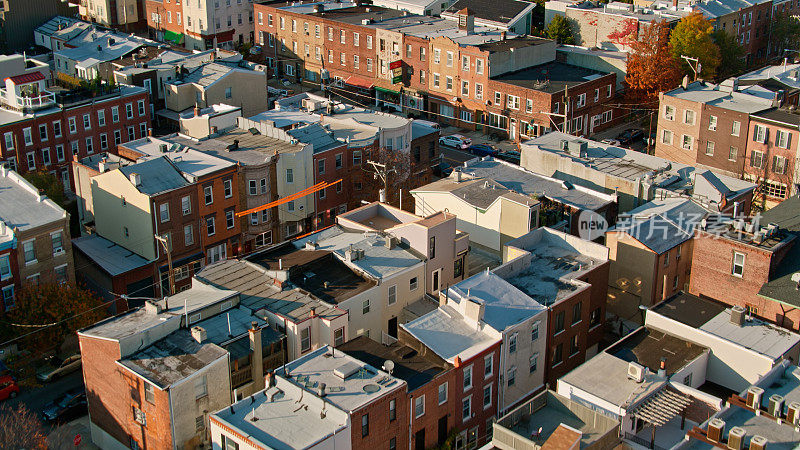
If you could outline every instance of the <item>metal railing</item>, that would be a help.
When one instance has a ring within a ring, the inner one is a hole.
[[[624,435],[624,439],[628,440],[639,445],[655,450],[666,450],[666,449],[655,444],[652,441],[630,433],[625,431]]]
[[[252,381],[252,374],[250,365],[245,367],[231,372],[231,382],[234,389],[239,387],[251,381]]]
[[[34,109],[52,106],[55,102],[55,94],[47,91],[41,91],[38,95],[28,96],[20,96],[12,92],[9,97],[7,89],[0,88],[0,97],[2,95],[3,103],[14,108],[25,108]]]
[[[396,342],[397,342],[398,339],[391,336],[384,332],[381,332],[382,337],[381,341],[383,345],[391,345]]]

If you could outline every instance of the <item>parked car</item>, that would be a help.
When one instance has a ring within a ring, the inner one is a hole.
[[[258,45],[257,45],[250,47],[249,53],[252,55],[257,55],[261,54],[262,50],[262,47]]]
[[[462,135],[456,134],[454,135],[444,136],[439,138],[439,144],[451,147],[458,149],[467,149],[471,143],[471,139],[465,137]]]
[[[5,375],[0,378],[0,401],[16,397],[20,390],[19,387],[14,379],[11,375]]]
[[[503,151],[497,154],[497,158],[505,161],[519,165],[521,161],[521,157],[520,152],[513,150],[509,150],[507,151]]]
[[[607,139],[609,138],[601,140],[601,143],[612,146],[619,146],[621,142],[615,139]]]
[[[433,166],[433,175],[441,178],[448,177],[452,173],[453,169],[449,163],[445,162],[441,162]]]
[[[468,152],[477,156],[493,156],[497,154],[497,149],[496,149],[490,145],[486,144],[474,144],[476,145],[471,145],[466,148]]]
[[[87,399],[84,389],[74,389],[67,392],[62,396],[54,401],[47,404],[42,411],[42,415],[45,421],[50,423],[57,422],[65,422],[81,416],[85,414],[87,410]]]
[[[413,123],[426,126],[437,130],[441,129],[441,127],[439,123],[431,121],[419,119],[414,119]]]
[[[46,367],[37,373],[36,377],[41,382],[48,382],[61,377],[78,370],[81,368],[81,355],[73,355],[63,360],[57,367]]]
[[[639,129],[632,128],[624,131],[619,135],[617,136],[617,140],[623,145],[628,145],[638,140],[641,140],[644,136],[643,130]]]
[[[657,133],[655,132],[651,132],[645,141],[648,146],[653,147],[656,145],[656,137]]]

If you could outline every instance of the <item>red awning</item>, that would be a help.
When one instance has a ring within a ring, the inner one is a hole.
[[[349,76],[345,81],[346,84],[367,89],[373,88],[374,84],[372,81],[360,77],[354,76]]]
[[[43,80],[46,78],[42,73],[37,71],[38,72],[33,72],[26,74],[18,75],[6,78],[6,80],[10,79],[15,85],[19,85],[33,82]]]

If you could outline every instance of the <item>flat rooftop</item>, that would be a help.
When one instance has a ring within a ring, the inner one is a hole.
[[[741,87],[737,90],[733,91],[731,86],[727,87],[702,81],[696,81],[690,83],[686,89],[680,87],[664,93],[664,97],[673,97],[688,101],[706,104],[743,113],[750,114],[772,108],[773,93],[759,86]]]
[[[731,309],[721,304],[686,293],[681,292],[651,308],[649,312],[659,314],[702,331],[776,360],[780,359],[792,348],[800,342],[800,335],[757,318],[753,317],[747,320],[740,326],[731,322]]]
[[[575,86],[592,81],[607,74],[599,71],[556,61],[546,63],[521,70],[501,75],[493,78],[493,80],[548,93],[556,93]]]
[[[260,165],[270,163],[277,154],[295,152],[303,148],[303,144],[293,144],[288,140],[281,140],[238,128],[233,128],[210,139],[200,141],[181,136],[173,138],[174,142],[194,148],[202,152],[230,161],[239,162],[245,165]],[[235,149],[229,148],[237,140],[238,144]]]
[[[507,23],[532,6],[529,2],[517,0],[502,0],[487,2],[480,0],[457,0],[442,13],[456,16],[463,8],[467,8],[474,13],[476,19],[480,19],[487,20],[492,22]]]
[[[73,246],[78,249],[99,266],[103,270],[112,276],[120,275],[144,266],[150,263],[150,261],[127,249],[96,234],[91,235],[83,236],[72,240]]]
[[[666,367],[667,375],[674,374],[708,350],[707,348],[656,329],[644,327],[626,336],[605,350],[605,352],[626,362],[634,362],[648,368],[651,372],[656,373],[659,369],[662,356],[666,359]]]
[[[0,170],[0,221],[4,222],[9,230],[18,229],[23,232],[37,227],[62,221],[68,226],[67,215],[66,211],[46,196],[39,193],[39,190],[18,173],[3,167]]]
[[[276,246],[253,254],[247,257],[247,260],[252,262],[269,270],[287,270],[291,267],[299,266],[303,266],[317,260],[330,253],[330,251],[324,250],[312,250],[302,247],[298,248],[287,241]]]
[[[280,450],[291,450],[311,448],[323,440],[347,428],[348,415],[342,410],[306,393],[292,382],[276,375],[276,385],[255,393],[251,397],[239,401],[211,415],[211,421],[220,423],[244,436],[247,436],[271,449]]]
[[[180,329],[159,340],[142,350],[120,360],[119,364],[151,382],[160,388],[165,389],[214,363],[224,358],[227,359],[228,351],[211,342],[198,343],[191,335],[187,329]]]
[[[315,394],[321,382],[326,384],[326,400],[345,411],[352,412],[393,391],[404,388],[406,382],[345,353],[326,346],[305,355],[291,362],[284,366],[291,376],[291,382]]]
[[[453,364],[457,356],[462,360],[468,360],[501,341],[501,335],[488,327],[480,326],[473,321],[466,319],[454,308],[448,305],[444,305],[427,314],[400,326],[406,331],[429,348],[437,355],[449,363]]]
[[[198,326],[206,330],[206,339],[211,342],[221,346],[226,345],[244,335],[248,335],[248,330],[252,327],[253,321],[260,328],[267,324],[265,321],[254,315],[251,309],[241,306],[225,310],[218,314],[206,319],[191,325]]]
[[[450,287],[447,292],[449,301],[460,303],[468,298],[482,302],[485,306],[484,321],[496,330],[501,331],[515,324],[522,322],[547,310],[547,308],[496,274],[486,271],[482,271]]]
[[[200,282],[233,290],[240,293],[240,304],[256,312],[263,309],[297,323],[310,317],[313,308],[316,315],[329,319],[341,316],[346,312],[299,289],[289,289],[283,290],[275,286],[272,279],[266,274],[264,268],[247,261],[229,259],[205,267],[196,277]]]
[[[433,380],[439,374],[452,368],[453,366],[434,354],[429,353],[421,354],[412,348],[398,342],[387,346],[361,335],[337,347],[340,350],[357,359],[375,367],[383,367],[386,361],[392,361],[394,365],[392,375],[407,382],[409,393]]]
[[[322,300],[330,303],[337,304],[376,286],[376,281],[366,279],[356,273],[330,253],[326,252],[324,256],[310,263],[291,271],[291,281],[297,286],[311,293]]]
[[[791,279],[796,272],[800,272],[800,215],[796,212],[800,211],[800,197],[790,197],[762,214],[762,223],[776,223],[780,227],[795,236],[792,246],[772,273],[769,281],[762,286],[759,292],[760,296],[782,302],[791,305],[800,306],[800,298],[797,294],[797,283]]]
[[[356,208],[338,216],[338,221],[347,221],[357,223],[365,227],[373,230],[382,231],[406,223],[416,223],[423,222],[425,219],[419,216],[383,203],[373,202],[373,203]],[[438,213],[432,216],[438,216]]]
[[[591,257],[564,247],[549,245],[542,245],[532,252],[530,266],[505,279],[512,285],[542,305],[549,306],[567,297],[577,290],[590,286],[587,283],[574,279],[578,274],[601,262]]]
[[[176,166],[165,156],[159,156],[129,165],[121,167],[117,169],[127,178],[132,174],[139,174],[141,182],[135,189],[144,194],[150,196],[154,196],[172,190],[178,189],[190,185],[190,184]]]
[[[141,154],[147,157],[157,158],[163,156],[169,158],[181,172],[197,177],[201,177],[212,174],[218,171],[233,167],[236,164],[229,160],[220,158],[208,153],[194,149],[194,142],[188,139],[175,139],[179,135],[174,135],[157,138],[147,137],[138,140],[126,142],[120,146]]]

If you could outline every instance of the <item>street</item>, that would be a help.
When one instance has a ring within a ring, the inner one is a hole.
[[[20,392],[15,399],[9,399],[4,402],[7,407],[16,408],[18,404],[23,403],[27,408],[41,417],[40,415],[45,405],[57,399],[69,390],[83,387],[83,382],[82,371],[79,370],[54,381],[35,388],[21,388]],[[49,432],[48,425],[45,425]]]

